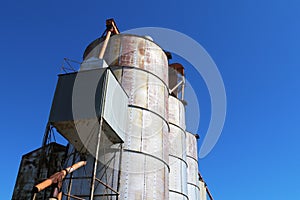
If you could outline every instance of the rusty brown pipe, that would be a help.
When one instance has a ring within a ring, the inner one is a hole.
[[[76,163],[70,167],[67,168],[61,171],[54,174],[44,181],[34,186],[33,191],[33,193],[37,193],[45,189],[53,184],[61,182],[65,177],[68,174],[85,165],[86,165],[86,161],[81,161],[77,163]]]
[[[108,29],[107,34],[102,47],[99,54],[99,59],[103,59],[105,51],[107,47],[108,42],[112,32],[113,31],[109,30]]]
[[[100,50],[99,57],[98,55],[99,59],[103,59],[105,51],[106,51],[107,45],[110,38],[112,34],[119,34],[119,31],[114,20],[113,19],[110,19],[106,20],[107,31],[105,39],[103,43],[103,45],[101,49]]]

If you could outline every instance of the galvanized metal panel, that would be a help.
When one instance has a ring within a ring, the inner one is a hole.
[[[193,159],[189,157],[187,157],[188,170],[187,171],[187,182],[192,184],[197,185],[198,183],[199,178],[198,175],[198,165],[197,161],[196,161]]]
[[[172,123],[180,127],[184,130],[186,129],[185,120],[185,109],[183,104],[180,100],[175,97],[171,96],[169,96],[169,105],[168,103],[169,114],[168,118],[170,123]]]
[[[170,124],[169,127],[170,127],[169,138],[169,154],[177,157],[180,158],[185,161],[186,159],[186,138],[185,133],[183,130],[172,124]]]
[[[119,188],[120,195],[120,199],[143,199],[144,185],[145,181],[144,177],[145,167],[145,156],[141,154],[135,154],[131,152],[123,152],[122,159],[120,182],[120,190]]]
[[[170,124],[169,143],[170,154],[169,159],[170,172],[169,185],[170,195],[171,195],[173,199],[186,199],[187,191],[187,172],[186,153],[186,143],[185,132],[178,127],[172,124]]]
[[[200,200],[200,192],[199,188],[194,185],[188,184],[187,187],[189,200]]]
[[[173,199],[187,199],[187,172],[186,153],[186,147],[185,124],[185,117],[184,119],[185,111],[184,106],[180,100],[172,96],[169,96],[168,113],[169,124],[170,130],[169,137],[169,141],[170,157],[169,155],[170,175],[169,183],[170,197]]]
[[[122,86],[124,87],[125,91],[129,93],[130,99],[130,104],[140,106],[146,108],[148,99],[147,98],[148,92],[147,94],[147,89],[148,83],[147,85],[148,78],[148,74],[145,72],[140,72],[136,70],[132,69],[128,69],[130,70],[123,70],[124,79],[122,79]]]
[[[120,75],[119,82],[120,80],[121,84],[129,97],[129,104],[145,108],[150,110],[158,114],[167,120],[168,116],[168,89],[164,83],[160,79],[153,75],[141,70],[126,68],[121,69],[117,68],[112,68],[113,72]]]
[[[128,104],[128,97],[114,76],[111,71],[107,71],[107,76],[106,91],[105,95],[104,106],[103,117],[108,125],[112,128],[116,135],[123,141],[124,141],[125,137],[125,132],[127,124],[127,118],[128,110],[127,112]],[[114,135],[112,132],[110,135]]]
[[[51,110],[49,121],[64,137],[80,151],[95,149],[96,145],[96,137],[99,131],[100,126],[99,121],[99,117],[103,117],[105,120],[104,126],[105,132],[115,144],[124,140],[124,133],[127,122],[127,113],[128,97],[112,73],[106,69],[97,69],[95,70],[88,70],[75,73],[61,75],[58,82]],[[88,99],[91,97],[95,97],[96,101],[91,103]],[[75,84],[77,95],[75,99],[73,88]]]
[[[127,149],[135,150],[136,151],[140,151],[141,149],[141,142],[143,126],[142,127],[143,121],[143,111],[139,109],[129,108],[128,109],[128,123],[127,130],[125,136],[124,148]]]
[[[59,77],[54,96],[49,118],[49,122],[57,122],[75,120],[82,120],[89,119],[100,116],[102,107],[101,102],[101,95],[104,91],[103,90],[104,79],[106,74],[107,69],[99,69],[95,70],[87,70],[76,73],[72,73],[59,75]],[[78,114],[74,116],[73,109],[73,103],[81,103],[85,101],[85,97],[95,96],[95,98],[100,100],[95,102],[95,107],[91,107],[86,105],[78,105],[76,108],[81,110],[77,110]],[[76,86],[77,92],[80,92],[80,96],[82,96],[82,102],[73,102],[73,94],[74,96],[73,88],[77,78],[77,82]],[[95,83],[99,83],[100,87],[97,87],[97,85],[90,85]],[[94,87],[95,91],[92,90]]]
[[[169,140],[169,128],[165,123],[163,126],[163,139],[164,137],[163,144],[163,158],[164,158],[163,160],[167,163],[169,163],[169,143],[170,145]]]
[[[105,60],[96,58],[91,58],[88,60],[86,60],[81,63],[80,67],[80,71],[89,70],[97,69],[102,68],[107,68],[108,66],[108,65]]]
[[[197,141],[196,137],[192,133],[186,132],[186,155],[195,159],[196,160],[198,160],[197,151]]]
[[[125,139],[124,148],[132,150],[139,151],[150,154],[158,158],[163,160],[168,164],[168,158],[169,152],[164,145],[167,145],[168,138],[168,134],[167,123],[161,118],[157,115],[151,112],[137,108],[132,107],[128,108],[129,112],[128,122],[129,122],[128,128],[126,132]]]
[[[170,172],[169,183],[169,188],[170,192],[174,192],[181,193],[183,197],[187,195],[187,167],[186,163],[182,160],[172,156],[170,156],[169,159]]]
[[[187,197],[180,194],[174,192],[170,192],[169,195],[169,199],[172,200],[188,200],[188,198]]]
[[[51,123],[63,137],[65,137],[78,151],[85,152],[89,151],[94,152],[96,147],[97,140],[97,136],[99,132],[100,127],[99,123],[97,119],[90,119],[88,120],[63,121],[53,122]]]
[[[167,188],[166,185],[169,175],[168,169],[167,168],[165,164],[160,161],[153,158],[154,157],[146,156],[145,173],[145,186],[146,192],[144,196],[144,199],[150,199],[148,200],[155,199],[160,199],[165,198],[163,199],[168,199],[168,191],[167,193],[168,187]]]
[[[151,200],[155,200],[168,199],[168,188],[164,185],[168,180],[168,170],[166,165],[159,160],[147,155],[139,153],[129,152],[123,152],[122,167],[120,183],[120,199],[130,199]]]
[[[197,142],[196,138],[192,133],[186,132],[186,137],[187,159],[186,159],[188,166],[187,177],[188,183],[195,185],[198,185],[199,176],[198,175],[198,169],[197,146]]]

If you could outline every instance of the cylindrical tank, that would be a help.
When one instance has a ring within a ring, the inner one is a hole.
[[[187,158],[186,160],[188,165],[187,176],[188,177],[187,180],[188,195],[189,199],[194,199],[198,200],[200,197],[199,179],[198,172],[198,167],[197,148],[197,140],[194,134],[187,132],[186,133],[186,154]]]
[[[120,194],[118,199],[129,199],[154,200],[169,199],[168,192],[169,163],[168,134],[169,130],[168,119],[168,65],[167,58],[163,50],[156,44],[147,38],[134,35],[122,34],[111,36],[104,55],[104,59],[110,67],[128,95],[129,96],[128,123],[123,148],[119,179],[119,185],[118,190]],[[101,40],[96,40],[89,45],[84,55],[85,60],[97,58],[102,47]]]
[[[172,96],[169,96],[169,124],[170,128],[169,139],[169,163],[170,167],[169,188],[169,195],[170,199],[179,200],[188,200],[187,191],[187,174],[186,151],[186,147],[185,124],[185,117],[184,106],[180,100]]]

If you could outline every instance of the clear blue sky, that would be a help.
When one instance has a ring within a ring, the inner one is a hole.
[[[0,50],[1,60],[0,89],[1,93],[0,106],[1,136],[0,199],[10,199],[22,155],[40,146],[48,116],[59,70],[64,57],[80,60],[84,49],[88,43],[103,33],[105,19],[112,17],[117,21],[120,30],[149,26],[170,28],[186,34],[198,41],[209,53],[219,68],[226,87],[228,105],[226,123],[222,134],[216,146],[208,156],[200,161],[200,169],[212,193],[216,200],[242,200],[265,199],[269,200],[300,199],[299,179],[300,175],[300,111],[299,107],[300,39],[300,2],[295,0],[265,0],[243,1],[239,0],[211,1],[195,0],[191,2],[185,1],[112,1],[63,1],[2,1],[0,8]],[[206,131],[210,115],[207,91],[203,90],[203,96],[198,94],[202,100],[200,134]],[[192,82],[203,88],[203,80],[191,78]]]

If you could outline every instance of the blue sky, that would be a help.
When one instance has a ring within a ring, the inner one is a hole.
[[[91,41],[103,33],[105,19],[114,17],[120,30],[151,26],[169,28],[182,32],[199,42],[207,51],[216,63],[223,78],[227,95],[227,116],[223,132],[217,144],[211,153],[200,161],[200,169],[215,199],[229,200],[278,199],[298,199],[300,195],[299,185],[300,171],[300,121],[299,108],[300,96],[299,91],[300,81],[298,77],[300,64],[299,58],[300,46],[299,2],[295,0],[285,1],[281,0],[243,1],[234,0],[222,1],[218,0],[212,1],[114,1],[112,3],[96,1],[2,1],[0,9],[0,49],[1,61],[0,86],[1,96],[0,101],[2,142],[1,146],[0,187],[0,199],[10,199],[22,155],[40,146],[49,112],[58,74],[64,57],[80,60],[85,47]],[[194,76],[187,63],[187,75],[197,89],[201,106],[201,119],[199,133],[204,135],[208,126],[210,115],[210,106],[208,94],[201,78]]]

